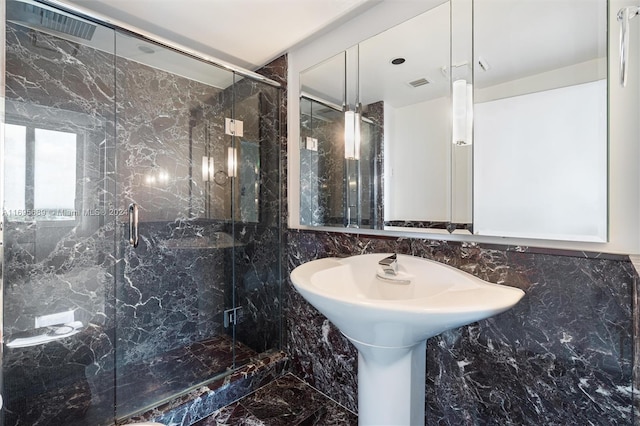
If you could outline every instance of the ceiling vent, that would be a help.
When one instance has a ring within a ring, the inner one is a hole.
[[[413,81],[409,82],[409,86],[410,85],[415,88],[426,85],[430,83],[426,78],[420,78]]]
[[[34,5],[18,1],[9,1],[6,5],[7,20],[28,24],[33,26],[51,30],[76,37],[86,40],[91,40],[95,31],[96,26],[57,12]]]

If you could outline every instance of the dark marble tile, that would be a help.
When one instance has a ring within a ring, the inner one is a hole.
[[[210,416],[195,423],[194,426],[220,426],[245,425],[264,426],[266,423],[249,412],[241,403],[237,402],[221,409]]]
[[[3,307],[5,348],[2,352],[4,415],[5,424],[63,424],[70,425],[99,424],[113,414],[113,395],[97,394],[97,388],[114,387],[113,377],[102,374],[106,369],[113,371],[113,343],[115,339],[113,307],[113,282],[116,261],[114,257],[115,225],[108,217],[107,206],[113,204],[113,162],[107,152],[114,147],[113,129],[115,93],[112,56],[50,35],[29,30],[13,23],[6,23],[6,61],[4,69],[6,84],[6,122],[18,126],[35,127],[65,132],[76,136],[76,151],[84,156],[83,166],[77,170],[75,209],[64,209],[36,217],[23,213],[4,211]],[[37,317],[70,311],[74,323],[81,323],[78,334],[26,347],[9,347],[20,338],[42,334],[45,327],[35,326]],[[25,208],[36,191],[32,182],[25,185]],[[34,173],[34,166],[25,161],[23,173]]]
[[[298,424],[301,426],[343,426],[350,425],[354,426],[358,424],[357,415],[336,403],[328,403],[317,410],[311,415]]]
[[[640,336],[640,294],[638,287],[640,284],[640,277],[638,272],[640,265],[638,262],[640,260],[637,256],[633,256],[632,261],[634,265],[633,309],[634,344],[633,373],[633,393],[635,409],[635,413],[640,413],[640,392],[637,391],[640,389],[640,339],[637,337]],[[640,417],[637,417],[635,423],[640,425]]]
[[[310,387],[293,376],[288,375],[273,382],[243,399],[241,403],[246,409],[260,419],[269,424],[278,425],[297,424],[309,417],[319,409],[325,397],[318,398],[319,394],[310,392]]]
[[[307,426],[318,425],[357,425],[357,416],[292,375],[289,374],[277,379],[232,405],[225,407],[212,415],[194,424],[196,426],[223,425],[261,425],[276,426],[303,425]]]

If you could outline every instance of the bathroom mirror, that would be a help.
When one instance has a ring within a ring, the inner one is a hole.
[[[374,229],[397,226],[444,227],[451,222],[451,182],[450,109],[450,2],[442,3],[431,10],[362,42],[300,74],[301,96],[301,218],[302,225],[352,227]],[[355,142],[348,137],[355,132]],[[348,124],[355,119],[356,125]]]
[[[443,227],[451,221],[451,159],[452,152],[451,135],[450,64],[451,4],[446,2],[416,17],[364,41],[359,44],[359,96],[363,111],[376,110],[384,139],[384,226],[407,227],[411,226],[424,228]]]
[[[607,0],[484,0],[464,1],[450,0],[367,39],[327,61],[301,72],[300,224],[312,226],[349,226],[398,232],[461,232],[479,235],[575,241],[607,241]],[[334,122],[334,169],[309,168],[307,163],[323,142],[304,131],[312,115],[319,124],[321,107],[326,105],[324,123]],[[343,154],[346,111],[354,109],[347,96],[349,87],[358,87],[354,115],[359,119],[360,154],[351,171],[349,155]],[[336,204],[330,221],[322,213],[323,196]],[[354,53],[357,58],[357,77],[348,76]],[[368,165],[370,187],[363,185],[362,165]],[[317,182],[317,192],[309,191],[306,181]],[[374,158],[362,155],[367,148]],[[356,193],[360,204],[350,199]]]
[[[301,80],[300,109],[301,160],[300,193],[301,212],[300,219],[301,224],[313,226],[343,226],[344,208],[344,198],[343,183],[345,172],[344,157],[340,148],[344,135],[343,103],[345,103],[346,51],[341,53],[305,71]]]
[[[607,184],[608,180],[607,105],[607,0],[518,0],[474,0],[474,49],[474,232],[480,235],[506,236],[563,240],[604,242],[607,238]]]

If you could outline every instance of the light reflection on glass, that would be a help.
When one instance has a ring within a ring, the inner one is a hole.
[[[4,180],[4,209],[8,212],[25,209],[25,187],[26,183],[25,178],[26,150],[26,127],[17,125],[5,124],[4,169],[5,167]]]
[[[76,187],[76,134],[42,129],[35,129],[34,188],[34,208],[51,210],[58,209],[66,209],[71,210],[75,209]]]

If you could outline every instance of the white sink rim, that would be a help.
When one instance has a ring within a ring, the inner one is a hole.
[[[339,292],[340,288],[349,288],[340,279],[329,274],[324,278],[331,278],[335,292],[328,291],[311,278],[326,271],[340,271],[344,277],[346,269],[344,265],[362,261],[368,265],[365,279],[374,280],[378,288],[395,290],[395,286],[405,286],[405,284],[393,284],[375,278],[378,262],[391,253],[377,253],[340,258],[324,258],[311,261],[299,266],[293,270],[290,277],[295,288],[306,300],[326,317],[347,337],[355,343],[388,348],[409,347],[443,332],[496,315],[513,307],[525,295],[522,290],[509,286],[489,283],[463,271],[432,260],[406,255],[398,255],[398,263],[401,271],[413,262],[423,267],[433,269],[459,280],[467,289],[444,291],[432,296],[412,299],[389,300],[360,297],[354,292]]]
[[[291,274],[291,278],[296,289],[315,294],[342,304],[374,308],[378,307],[385,310],[394,311],[423,313],[430,312],[436,313],[445,312],[468,312],[487,307],[472,303],[460,304],[454,308],[440,305],[430,304],[426,297],[442,298],[442,293],[434,294],[423,297],[399,299],[376,299],[368,297],[353,298],[353,294],[348,295],[343,293],[330,292],[315,280],[319,275],[337,268],[351,267],[351,262],[355,259],[362,259],[371,258],[374,265],[379,260],[391,255],[391,253],[374,253],[341,258],[335,257],[323,258],[308,262],[294,269]],[[475,290],[491,289],[505,296],[504,303],[496,303],[492,305],[492,309],[509,309],[524,295],[523,291],[517,288],[505,285],[490,283],[457,268],[432,260],[409,255],[397,254],[399,268],[405,268],[408,262],[418,262],[438,270],[463,282],[455,288],[445,290],[445,292],[458,294]],[[408,285],[388,282],[379,279],[375,276],[376,270],[372,268],[367,279],[382,286],[401,289]],[[411,285],[415,285],[417,281],[421,281],[422,277],[415,277]]]

